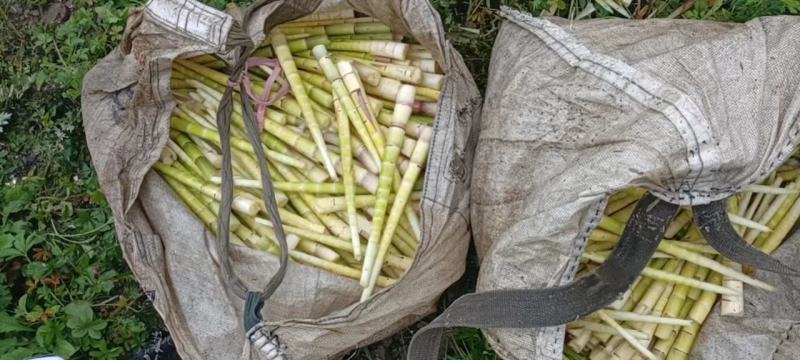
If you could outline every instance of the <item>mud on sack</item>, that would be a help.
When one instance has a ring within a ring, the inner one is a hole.
[[[772,259],[744,242],[732,229],[725,212],[727,198],[746,187],[762,181],[792,155],[797,146],[800,74],[791,71],[800,53],[800,20],[792,17],[767,17],[740,24],[674,20],[633,21],[617,19],[578,21],[535,17],[505,8],[501,12],[504,21],[494,47],[473,171],[471,214],[474,238],[482,260],[477,293],[463,296],[413,338],[408,359],[437,359],[444,328],[480,327],[495,351],[505,359],[562,359],[566,323],[605,307],[629,288],[660,243],[668,224],[681,207],[693,210],[695,223],[715,252],[758,270],[755,277],[791,278],[795,285],[799,262],[784,255]],[[634,209],[617,245],[602,265],[589,275],[574,279],[589,234],[604,220],[603,211],[611,194],[637,187],[649,190]],[[710,347],[736,343],[740,350],[747,340],[761,340],[748,358],[766,358],[781,342],[798,318],[796,308],[789,319],[763,337],[753,325],[749,335],[735,341],[724,333],[734,326],[713,320],[704,328],[694,352],[702,359],[716,358]],[[759,318],[773,316],[783,303],[768,308],[749,307],[741,321],[751,325]],[[779,287],[773,297],[794,297],[791,281],[772,282]],[[786,250],[797,247],[792,238]]]
[[[252,293],[250,309],[257,309],[264,287],[281,266],[278,257],[235,244],[220,247],[216,239],[182,203],[159,175],[152,170],[168,140],[170,116],[176,105],[169,86],[173,59],[213,53],[228,60],[235,71],[249,48],[265,39],[264,33],[278,24],[313,13],[320,1],[258,1],[253,6],[239,10],[243,17],[223,13],[194,1],[154,0],[132,11],[121,44],[86,75],[83,88],[82,107],[86,137],[100,183],[112,209],[119,240],[128,264],[164,321],[183,359],[267,358],[247,342],[243,294]],[[330,359],[386,337],[434,311],[439,294],[462,274],[469,235],[468,213],[471,169],[481,98],[460,56],[445,39],[439,16],[427,1],[360,1],[350,1],[349,6],[390,26],[394,32],[413,38],[428,50],[445,74],[429,155],[421,204],[422,236],[417,253],[407,273],[393,285],[375,293],[368,301],[359,302],[360,288],[358,282],[290,261],[282,282],[274,281],[275,291],[263,304],[263,333],[276,336],[289,359]],[[325,2],[325,8],[339,7],[340,2]]]

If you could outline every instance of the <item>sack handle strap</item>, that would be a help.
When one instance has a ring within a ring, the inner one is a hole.
[[[261,310],[265,302],[275,291],[284,279],[288,264],[288,248],[286,236],[278,210],[275,194],[263,147],[260,138],[262,126],[254,113],[251,101],[257,102],[259,116],[263,113],[268,105],[276,101],[288,91],[285,81],[279,77],[280,66],[264,59],[251,58],[257,47],[242,30],[241,24],[247,24],[254,10],[265,1],[261,0],[245,10],[242,23],[234,22],[228,40],[229,44],[238,47],[238,55],[231,71],[230,79],[235,79],[226,86],[216,115],[222,153],[221,198],[218,216],[218,229],[216,247],[220,260],[223,285],[245,301],[243,324],[247,332],[262,323]],[[233,271],[229,255],[230,237],[230,220],[233,197],[233,178],[230,133],[234,86],[239,86],[243,120],[247,134],[259,166],[262,187],[261,196],[268,214],[274,225],[274,230],[280,250],[278,269],[261,291],[250,291]],[[252,93],[248,73],[249,66],[273,66],[273,71],[265,85],[263,97],[258,98]],[[272,99],[268,98],[273,81],[278,81],[281,85],[278,95]]]
[[[800,276],[800,271],[792,268],[769,256],[760,250],[752,246],[739,236],[731,224],[727,211],[727,198],[703,205],[693,206],[694,220],[707,243],[723,256],[737,263],[761,270],[787,275]]]
[[[410,343],[408,360],[433,360],[441,358],[443,350],[442,338],[447,327],[502,328],[530,328],[562,325],[607,306],[630,286],[654,253],[668,225],[678,210],[678,206],[661,201],[648,193],[637,205],[616,247],[609,258],[593,273],[571,284],[553,288],[492,291],[465,295],[458,299],[431,323],[417,332]],[[800,276],[800,272],[772,258],[750,245],[737,234],[729,220],[726,209],[728,198],[703,205],[693,206],[694,220],[707,242],[722,255],[738,263],[762,270],[793,276]]]
[[[530,328],[562,325],[600,309],[611,303],[627,290],[647,264],[661,241],[668,225],[679,209],[677,205],[665,202],[648,193],[638,203],[615,249],[605,262],[594,272],[568,285],[551,288],[500,290],[465,295],[458,299],[433,321],[415,334],[409,346],[408,360],[441,360],[444,348],[442,340],[446,328],[459,327],[490,328]]]

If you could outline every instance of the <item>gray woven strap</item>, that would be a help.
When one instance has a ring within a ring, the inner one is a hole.
[[[218,220],[217,249],[220,256],[223,280],[236,295],[243,299],[248,298],[248,290],[238,277],[233,273],[228,254],[230,238],[230,230],[229,226],[233,193],[233,180],[230,143],[230,133],[233,96],[233,91],[232,87],[227,87],[223,95],[217,114],[217,126],[219,131],[222,155],[222,174],[221,191],[222,195]],[[240,96],[242,104],[244,122],[247,134],[253,148],[260,169],[262,186],[262,199],[269,215],[275,225],[274,230],[281,250],[279,270],[272,277],[258,297],[263,300],[269,297],[279,285],[285,274],[288,261],[288,247],[286,243],[284,231],[277,208],[274,191],[263,148],[260,139],[260,131],[257,127],[252,107],[248,96]],[[244,47],[242,54],[233,68],[231,77],[236,79],[244,68],[244,63],[252,51],[253,47]],[[244,95],[244,85],[239,83],[242,92]]]
[[[262,319],[261,310],[265,302],[276,290],[284,279],[288,264],[288,247],[284,230],[278,209],[271,177],[268,168],[263,146],[260,139],[261,129],[257,124],[250,97],[243,95],[248,93],[244,82],[229,83],[224,92],[216,115],[222,153],[221,192],[216,249],[221,261],[221,276],[224,286],[246,302],[243,314],[243,325],[248,331],[259,325]],[[262,199],[271,221],[275,224],[274,229],[280,250],[278,270],[274,273],[261,291],[250,291],[237,275],[233,272],[229,256],[231,206],[233,197],[233,178],[230,139],[231,116],[233,109],[233,86],[239,86],[243,113],[243,120],[248,138],[253,148],[261,176]],[[262,7],[276,4],[262,26],[266,34],[272,27],[306,14],[308,10],[304,5],[289,1],[265,0],[256,0],[243,10],[242,22],[234,21],[227,38],[226,45],[229,50],[237,49],[238,54],[235,63],[230,70],[230,79],[241,79],[242,73],[247,71],[247,60],[258,46],[246,31],[245,25],[250,24],[252,16]]]
[[[693,206],[695,222],[707,243],[725,257],[737,263],[758,269],[787,275],[800,276],[800,272],[786,265],[751,246],[737,234],[730,222],[727,212],[727,199],[709,203],[705,205]]]
[[[446,328],[459,327],[488,328],[530,328],[562,325],[607,306],[627,290],[651,258],[664,234],[668,225],[678,210],[679,206],[662,201],[647,193],[638,203],[615,249],[606,261],[594,272],[568,285],[552,288],[499,290],[465,295],[458,299],[433,321],[416,333],[409,346],[408,360],[434,360],[442,358],[444,348],[442,340]]]
[[[229,83],[224,92],[216,116],[222,154],[221,185],[221,198],[218,219],[218,228],[216,248],[220,258],[222,283],[245,302],[243,321],[246,331],[262,320],[261,311],[264,301],[272,295],[284,279],[288,264],[288,247],[285,234],[279,214],[271,177],[268,168],[263,146],[260,139],[261,130],[257,125],[250,97],[243,95],[247,93],[246,83]],[[243,121],[259,167],[261,177],[262,199],[270,218],[275,225],[274,230],[280,250],[279,267],[261,291],[250,291],[237,275],[233,272],[229,256],[230,236],[230,220],[233,195],[233,178],[230,139],[231,116],[233,109],[233,85],[240,88]],[[235,21],[228,37],[228,46],[238,47],[238,56],[230,72],[230,79],[240,79],[242,72],[247,71],[246,62],[255,50],[256,46],[243,30],[242,24],[248,24],[254,10],[272,0],[258,0],[246,9],[241,24]]]

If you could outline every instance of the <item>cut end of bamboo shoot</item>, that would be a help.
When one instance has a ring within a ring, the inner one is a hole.
[[[168,146],[162,150],[162,151],[159,158],[159,161],[167,165],[172,165],[176,160],[177,162],[177,154]]]
[[[414,102],[414,98],[416,94],[416,90],[414,86],[403,84],[405,85],[401,85],[397,93],[396,99],[396,103],[411,106],[413,106]]]
[[[300,239],[297,235],[293,234],[287,234],[285,237],[287,244],[289,250],[293,250],[296,248],[300,241]]]
[[[313,56],[317,59],[319,59],[328,55],[328,51],[324,45],[317,45],[313,47],[312,52]]]
[[[235,196],[233,199],[232,207],[243,212],[244,213],[252,216],[258,213],[261,207],[256,200],[247,197],[241,196]]]
[[[436,90],[441,90],[444,83],[444,75],[432,73],[424,72],[423,71],[420,86]]]

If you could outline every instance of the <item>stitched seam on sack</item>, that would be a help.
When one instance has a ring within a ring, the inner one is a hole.
[[[158,120],[162,118],[167,113],[167,123],[175,104],[172,97],[172,93],[169,88],[169,81],[171,70],[171,65],[167,66],[167,72],[166,77],[162,77],[162,74],[159,68],[159,61],[166,61],[169,65],[173,59],[165,58],[156,58],[149,61],[147,65],[149,90],[154,101],[156,113],[153,117],[157,120],[155,126],[158,126]],[[144,178],[158,159],[158,158],[148,160],[144,169],[135,166],[133,173],[142,174],[137,179],[134,185],[126,195],[130,200],[129,205],[125,210],[126,215],[134,204],[139,195],[144,182]],[[165,86],[166,92],[166,96],[162,95],[160,79],[168,79]],[[166,144],[159,150],[159,154],[166,145]],[[168,105],[172,105],[167,112]]]
[[[196,40],[212,43],[215,48],[219,49],[223,42],[223,34],[225,26],[231,19],[223,13],[199,3],[188,0],[184,0],[176,14],[174,19],[167,19],[153,9],[159,7],[152,4],[164,0],[150,0],[145,6],[145,12],[149,15],[161,25],[169,28],[183,35]],[[190,17],[198,24],[200,19],[209,19],[205,24],[207,27],[205,36],[201,35],[196,32],[187,30]],[[177,3],[174,1],[168,1],[167,3]],[[183,24],[179,23],[183,20]]]
[[[204,5],[184,0],[179,11],[174,24],[167,19],[160,16],[155,12],[150,10],[150,3],[158,0],[151,0],[146,8],[147,13],[151,15],[156,19],[167,25],[173,25],[180,33],[193,38],[214,43],[215,47],[219,48],[222,44],[223,30],[224,26],[220,26],[219,19],[223,25],[228,19],[220,13],[210,8],[206,8]],[[210,22],[210,27],[208,31],[208,36],[204,37],[191,31],[186,31],[189,19],[188,15],[185,16],[185,21],[182,27],[179,25],[180,15],[187,4],[191,4],[191,8],[187,9],[189,14],[203,15],[211,17],[216,21]],[[214,32],[216,32],[216,39],[212,39]],[[216,26],[216,31],[213,30]]]
[[[757,175],[753,175],[744,182],[744,184],[751,184],[765,177],[786,160],[793,152],[797,139],[800,134],[800,116],[799,114],[789,131],[790,133],[782,149],[777,152],[767,166],[760,171]],[[696,197],[723,198],[729,195],[740,191],[745,185],[740,186],[712,187],[707,191],[703,191],[695,190],[691,192],[685,192],[684,194],[688,195],[688,201]],[[687,199],[679,193],[675,195],[651,190],[659,195],[663,196],[670,201],[682,201]]]
[[[789,131],[790,133],[785,143],[782,147],[773,157],[769,164],[759,172],[746,180],[742,184],[751,184],[765,177],[786,160],[793,152],[797,139],[800,134],[800,118],[794,122]],[[712,187],[707,191],[693,190],[695,191],[673,194],[669,194],[659,191],[649,190],[663,197],[668,201],[677,202],[687,200],[691,200],[696,197],[713,198],[720,199],[740,191],[745,185],[739,186],[717,187]]]
[[[568,262],[566,271],[562,276],[558,284],[562,285],[573,280],[581,255],[588,240],[590,233],[596,228],[599,221],[602,216],[606,201],[604,200],[598,202],[596,205],[589,209],[590,216],[586,226],[582,232],[577,236],[573,240],[571,256]]]
[[[456,90],[453,85],[454,81],[448,77],[445,77],[445,82],[441,96],[441,100],[435,116],[432,131],[428,155],[425,163],[426,171],[437,145],[440,138],[450,134],[454,126],[457,126],[458,120],[454,124],[442,130],[441,123],[436,119],[449,119],[452,123],[452,117],[458,115],[454,98]],[[427,202],[439,205],[453,212],[459,213],[464,209],[453,208],[437,200],[438,196],[439,180],[443,176],[424,176],[422,197],[420,205],[423,215],[420,219],[420,225],[421,229],[425,229],[425,205]],[[422,232],[419,246],[420,250],[427,248],[428,242],[433,236],[430,226],[427,230]],[[435,178],[436,184],[431,191],[433,196],[431,197],[427,196],[430,188],[428,182],[431,178]],[[445,107],[440,105],[445,103],[450,105],[450,116],[445,116]],[[417,256],[415,255],[412,267],[416,261]],[[440,163],[449,164],[449,161],[443,163],[440,158]],[[438,165],[437,170],[443,167]],[[466,217],[462,213],[462,217]],[[445,73],[452,73],[448,71]]]
[[[449,135],[451,132],[451,127],[449,126],[443,129],[443,124],[435,119],[445,119],[442,115],[445,107],[441,105],[447,103],[451,109],[448,121],[452,121],[452,115],[457,113],[455,110],[455,101],[452,99],[454,91],[450,81],[444,85],[444,90],[442,91],[440,105],[437,110],[436,116],[434,119],[433,133],[431,137],[429,149],[433,150],[428,152],[427,164],[431,164],[430,160],[435,149],[440,153],[446,153],[437,148],[440,139],[443,135]],[[428,181],[432,176],[426,176],[423,185],[423,199],[437,203],[448,208],[450,207],[435,200],[439,192],[433,192],[433,198],[427,198]],[[438,173],[433,177],[435,181],[434,189],[439,189],[439,182],[443,175]],[[445,159],[440,159],[439,163],[448,166],[452,157],[452,153]],[[438,166],[436,171],[440,171],[444,166]]]
[[[681,96],[675,101],[667,101],[665,97],[654,94],[660,88],[664,88],[666,84],[643,72],[637,70],[621,60],[602,54],[592,52],[571,35],[558,26],[546,20],[533,17],[504,7],[502,16],[536,36],[567,63],[597,77],[618,89],[640,104],[660,113],[672,123],[681,135],[687,148],[687,159],[690,169],[689,175],[695,174],[690,186],[686,179],[682,183],[689,186],[688,192],[693,192],[692,188],[706,168],[710,171],[716,171],[720,164],[719,150],[710,133],[710,128],[699,108],[686,94],[669,85],[668,91]],[[666,103],[680,115],[680,119],[670,116],[671,112],[656,106]],[[683,189],[667,189],[671,192],[679,194],[688,191]],[[704,122],[699,124],[689,120],[690,118]],[[684,113],[695,114],[698,116],[688,116]],[[623,80],[625,84],[619,84],[618,80]],[[686,127],[692,134],[685,133]],[[656,104],[651,104],[647,101],[656,101]],[[627,76],[621,72],[629,72]],[[663,86],[648,85],[650,83]],[[601,76],[604,71],[606,77]],[[614,78],[607,78],[610,74]],[[694,139],[688,137],[692,135]]]
[[[563,352],[564,338],[561,332],[566,330],[565,325],[561,325],[554,327],[548,327],[544,329],[545,335],[552,339],[553,339],[552,343],[543,350],[541,347],[537,347],[537,351],[541,356],[545,356],[551,360],[557,360],[557,357],[551,357],[549,352],[543,351],[546,350],[558,349],[562,351],[555,351],[558,353]]]
[[[452,61],[450,58],[453,50],[452,46],[443,34],[445,34],[443,22],[438,14],[438,12],[429,1],[423,2],[423,6],[426,6],[429,12],[438,20],[437,27],[437,40],[444,46],[440,46],[442,59],[447,63],[442,65],[446,68],[451,69],[453,67],[451,65]],[[404,17],[403,20],[408,29],[412,28],[407,22]]]
[[[602,216],[607,200],[604,199],[595,205],[593,211],[590,207],[589,212],[590,216],[586,226],[580,235],[574,238],[572,246],[571,256],[567,263],[567,269],[560,280],[559,284],[563,285],[573,280],[582,254],[590,234],[597,226]],[[558,348],[560,344],[563,347],[563,338],[559,336],[561,331],[561,327],[549,327],[544,329],[551,341],[550,348]]]
[[[779,352],[783,345],[788,339],[789,341],[789,335],[797,325],[800,325],[800,323],[795,323],[791,325],[790,325],[788,329],[784,331],[782,336],[778,344],[777,344],[773,353],[773,358]]]
[[[426,247],[427,243],[426,240],[431,238],[432,234],[432,229],[424,227],[426,213],[425,209],[431,206],[425,206],[426,204],[432,203],[439,204],[435,199],[438,192],[434,191],[439,187],[437,186],[431,191],[433,196],[429,198],[427,195],[430,189],[428,183],[430,177],[426,176],[423,179],[423,186],[422,195],[420,203],[420,213],[422,216],[420,217],[421,237],[419,245],[420,250]],[[437,108],[437,113],[434,119],[434,124],[430,141],[429,150],[425,163],[426,171],[428,166],[431,162],[430,160],[434,151],[438,138],[437,133],[438,123],[435,119],[439,119],[442,111],[443,111],[441,106]],[[443,101],[446,96],[451,95],[452,91],[449,91],[448,83],[446,83],[441,97]],[[415,264],[419,253],[419,250],[412,261],[412,266]]]
[[[502,347],[500,340],[492,334],[485,330],[481,331],[487,340],[490,344],[492,349],[504,359],[509,360],[520,360],[517,358]]]

